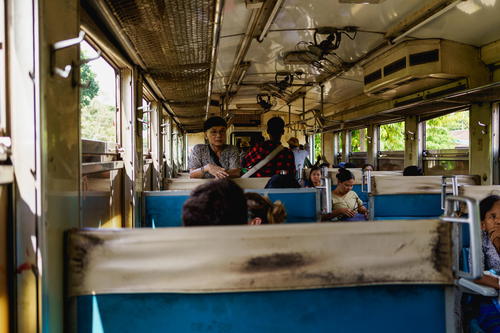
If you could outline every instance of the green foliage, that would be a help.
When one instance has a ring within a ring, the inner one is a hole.
[[[314,139],[314,152],[316,156],[315,157],[319,156],[317,155],[322,155],[322,144],[321,140],[322,136],[321,134],[315,134]]]
[[[88,107],[99,92],[99,86],[96,80],[96,74],[92,70],[88,64],[82,64],[80,67],[80,79],[81,83],[86,86],[81,88],[80,93],[80,103],[81,107]],[[81,59],[85,58],[85,54],[81,51],[80,56]]]
[[[458,112],[432,119],[426,122],[426,149],[432,150],[435,149],[454,149],[459,142],[453,135],[451,131],[466,130],[469,128],[469,114],[468,110],[463,112]]]
[[[89,106],[81,106],[81,137],[84,139],[97,140],[111,142],[116,142],[115,110],[115,106],[104,105],[96,100],[92,100]]]
[[[366,129],[354,130],[351,133],[351,151],[354,152],[362,152],[366,151],[367,144],[366,141],[366,137],[367,129],[365,128]]]
[[[380,151],[399,151],[404,150],[404,122],[400,122],[396,123],[393,123],[380,126]]]

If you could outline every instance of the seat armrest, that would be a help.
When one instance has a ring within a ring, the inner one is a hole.
[[[498,296],[498,290],[494,289],[494,288],[481,285],[474,282],[470,280],[464,278],[460,278],[459,280],[458,278],[458,285],[467,289],[467,291],[478,294],[484,296],[490,297],[494,297]]]

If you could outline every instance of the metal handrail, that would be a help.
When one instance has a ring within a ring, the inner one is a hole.
[[[470,241],[470,272],[461,271],[457,261],[456,265],[456,272],[457,276],[469,279],[475,279],[480,278],[483,274],[483,258],[481,238],[480,219],[479,207],[476,200],[468,197],[450,196],[446,197],[444,214],[440,217],[440,221],[456,223],[468,224]],[[468,213],[468,217],[459,217],[458,212],[455,208],[455,202],[461,203],[460,202],[467,204]],[[457,254],[457,260],[459,256]]]
[[[322,200],[321,201],[321,209],[322,213],[331,213],[332,211],[332,197],[331,190],[332,186],[331,184],[331,180],[328,174],[328,169],[326,168],[322,168],[322,184],[321,186],[317,186],[316,188],[321,190],[322,195],[321,196]]]
[[[361,191],[364,193],[366,193],[370,194],[372,190],[371,185],[371,178],[372,178],[371,174],[371,170],[365,171],[364,169],[362,172],[362,182]],[[366,186],[366,190],[365,192],[365,188]]]
[[[446,176],[442,176],[441,189],[441,209],[445,209],[445,204],[446,198],[448,194],[447,192],[447,188],[448,184],[447,179],[451,179],[452,187],[452,194],[453,196],[457,196],[459,195],[458,190],[458,180],[457,176],[448,176],[444,175]],[[458,207],[458,203],[455,203],[455,207],[456,211]]]

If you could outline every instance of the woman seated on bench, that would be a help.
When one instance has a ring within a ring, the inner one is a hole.
[[[482,247],[484,258],[484,269],[500,275],[500,196],[492,195],[484,199],[480,203],[480,212],[482,235]],[[473,296],[472,300],[469,304],[465,304],[466,308],[464,311],[466,323],[475,318],[481,328],[485,332],[500,332],[500,313],[498,303],[498,299],[489,298],[480,296]],[[476,283],[499,289],[499,280],[497,276],[488,275],[484,275],[479,279],[475,281]]]
[[[189,157],[188,165],[190,178],[213,178],[240,177],[240,159],[238,149],[234,146],[226,144],[226,137],[227,123],[220,117],[211,117],[205,121],[204,126],[205,136],[209,144],[199,144],[194,147]]]
[[[366,220],[368,216],[368,211],[356,193],[352,190],[354,183],[354,175],[348,169],[340,168],[336,176],[338,184],[334,191],[332,191],[332,196],[333,202],[332,213],[323,215],[322,218],[323,221],[335,218],[346,221],[355,221]]]
[[[304,187],[315,187],[320,186],[322,185],[321,180],[321,168],[317,166],[313,166],[310,170],[309,176],[307,180],[305,180],[304,185]]]

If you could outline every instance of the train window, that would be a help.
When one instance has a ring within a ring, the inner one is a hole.
[[[322,150],[322,134],[320,133],[318,133],[313,136],[313,143],[314,141],[313,148],[313,157],[315,160],[315,162],[318,158],[318,156],[322,156],[323,155]]]
[[[385,124],[380,126],[379,131],[379,137],[378,166],[378,170],[402,170],[404,166],[404,148],[405,144],[404,139],[404,122],[397,122],[395,123]]]
[[[469,166],[469,110],[452,113],[425,121],[425,147],[423,159],[424,172],[428,175],[457,174],[468,174]]]
[[[102,57],[98,59],[82,65],[80,69],[81,80],[82,86],[80,94],[81,124],[81,137],[84,139],[112,142],[117,142],[116,97],[116,69]],[[83,59],[96,56],[96,50],[86,42],[81,43],[81,50],[80,57]]]
[[[151,146],[150,147],[151,142],[150,138],[151,128],[151,124],[150,120],[151,116],[149,110],[151,104],[148,100],[144,99],[142,101],[142,110],[145,111],[143,114],[142,120],[144,121],[142,124],[142,128],[143,150],[143,155],[148,156],[150,152]]]
[[[492,141],[493,163],[493,184],[500,184],[500,104],[496,102],[493,106],[492,126]]]
[[[367,161],[367,149],[368,145],[367,140],[367,127],[362,129],[358,129],[350,131],[350,153],[349,162],[353,163],[357,167],[362,167]]]
[[[6,70],[5,63],[5,39],[4,8],[4,4],[0,0],[0,63],[0,136],[5,135],[7,125],[6,124],[6,106],[5,99],[6,101],[5,86],[5,82],[6,78],[5,71]]]

